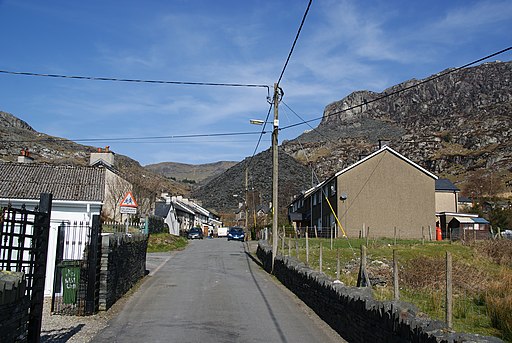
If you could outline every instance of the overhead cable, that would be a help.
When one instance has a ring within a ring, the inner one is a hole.
[[[269,132],[264,131],[258,132],[239,132],[221,133],[199,134],[178,135],[160,136],[132,137],[104,138],[87,138],[75,139],[53,138],[49,137],[49,138],[26,140],[0,140],[0,143],[18,143],[39,142],[43,142],[47,141],[54,142],[62,141],[85,142],[93,142],[97,141],[106,142],[120,142],[127,141],[146,140],[157,139],[155,140],[170,139],[195,138],[206,137],[219,137],[232,136],[253,135],[260,134],[260,140],[262,135]]]
[[[79,76],[56,74],[49,74],[29,72],[23,72],[4,70],[0,70],[0,73],[15,75],[47,77],[56,78],[77,79],[82,80],[103,81],[124,82],[139,83],[162,84],[184,85],[203,86],[214,86],[233,87],[266,88],[268,92],[270,88],[268,85],[258,84],[229,83],[201,82],[177,81],[157,80],[135,79],[103,77],[85,76]]]
[[[283,77],[284,73],[286,69],[297,42],[309,10],[313,0],[309,0],[309,2],[305,12],[303,16],[302,20],[295,38],[287,58],[277,82],[278,87]]]

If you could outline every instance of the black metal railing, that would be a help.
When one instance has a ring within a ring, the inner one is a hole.
[[[29,210],[24,206],[17,208],[10,206],[2,208],[0,220],[0,270],[23,273],[26,284],[24,297],[29,299],[30,306],[26,310],[28,314],[26,322],[20,322],[20,335],[25,335],[27,342],[40,342],[40,337],[44,296],[44,290],[50,226],[50,220],[52,201],[52,195],[44,193],[40,196],[39,205],[33,210]]]

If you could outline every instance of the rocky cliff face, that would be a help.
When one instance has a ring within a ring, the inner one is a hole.
[[[360,156],[373,152],[381,140],[405,156],[440,176],[446,176],[456,182],[462,182],[473,171],[480,169],[492,170],[501,175],[502,181],[510,185],[512,166],[512,62],[495,62],[456,71],[432,80],[410,80],[390,88],[381,93],[358,91],[341,100],[326,106],[323,119],[317,129],[304,134],[283,146],[285,150],[300,161],[314,164],[319,175],[323,178],[357,161]],[[443,75],[445,71],[432,77]]]

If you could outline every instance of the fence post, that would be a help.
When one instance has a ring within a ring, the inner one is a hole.
[[[52,294],[51,308],[50,312],[53,313],[55,310],[55,294],[60,292],[61,288],[61,271],[59,267],[63,259],[64,251],[65,228],[65,224],[63,221],[62,224],[58,226],[57,241],[55,261],[54,282]]]
[[[398,244],[397,243],[397,229],[395,225],[394,230],[394,245]]]
[[[393,252],[393,275],[394,295],[394,300],[399,300],[400,297],[399,292],[399,286],[398,269],[398,265],[396,249],[394,249]]]
[[[99,241],[101,237],[101,232],[100,215],[93,215],[91,232],[91,236],[88,249],[87,259],[88,271],[86,295],[85,308],[85,313],[89,315],[95,313],[97,304],[96,299],[97,284],[97,280],[99,276],[98,269],[100,259],[98,255],[99,249]]]
[[[319,260],[319,271],[322,272],[323,253],[323,245],[321,241],[320,243]]]
[[[366,229],[366,246],[368,246],[369,234],[370,229],[369,225]]]
[[[452,283],[452,258],[451,253],[447,251],[446,254],[446,311],[446,324],[448,329],[452,329],[452,308],[453,304]]]
[[[285,235],[282,236],[281,245],[281,252],[284,257],[285,254],[285,237],[286,239]]]
[[[297,260],[301,260],[299,258],[299,242],[297,238],[296,237],[295,242],[296,252]]]
[[[338,247],[337,249],[337,260],[336,275],[336,279],[339,280],[340,276],[340,252]]]
[[[333,241],[334,231],[332,227],[331,226],[330,233],[330,250],[333,250]]]
[[[362,245],[361,246],[361,256],[360,267],[358,276],[357,287],[371,287],[371,285],[368,274],[366,268],[366,246]]]
[[[41,333],[43,309],[45,280],[46,272],[46,265],[50,227],[50,220],[52,205],[52,194],[45,193],[41,193],[38,208],[38,212],[34,219],[34,237],[33,242],[35,251],[34,266],[34,273],[33,278],[28,327],[27,341],[32,342],[39,343]]]
[[[305,234],[306,238],[306,265],[309,265],[309,231],[307,226],[306,228],[306,236]]]
[[[316,225],[314,226],[315,238],[318,238],[318,233]]]
[[[422,245],[424,245],[424,226],[422,226],[421,231],[422,235],[422,239],[421,242],[422,240]]]
[[[292,257],[291,256],[291,238],[292,240],[291,235],[292,237],[291,233],[290,236],[288,240],[288,256]]]
[[[430,224],[429,227],[429,241],[432,241],[433,239],[432,232],[432,228]]]

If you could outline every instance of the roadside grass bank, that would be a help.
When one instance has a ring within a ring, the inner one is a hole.
[[[161,252],[167,252],[182,249],[186,247],[188,243],[186,239],[187,238],[175,236],[168,233],[159,233],[155,234],[150,234],[149,237],[147,251],[148,253]]]
[[[379,300],[393,300],[393,249],[398,260],[400,299],[413,304],[433,319],[445,321],[446,251],[450,251],[453,261],[453,327],[456,331],[500,337],[505,340],[512,342],[512,241],[507,240],[487,241],[475,241],[467,243],[443,241],[437,242],[423,242],[416,240],[397,240],[395,245],[394,239],[370,239],[367,248],[367,268],[375,298]],[[320,244],[322,244],[322,271],[332,279],[336,279],[337,263],[337,255],[340,255],[340,281],[349,286],[356,286],[360,261],[360,247],[367,244],[365,239],[354,239],[341,238],[332,240],[332,249],[330,239],[309,239],[309,266],[319,271],[320,263]],[[303,238],[296,241],[285,239],[284,250],[281,240],[279,244],[279,253],[297,257],[297,244],[300,262],[306,262],[306,242]]]

